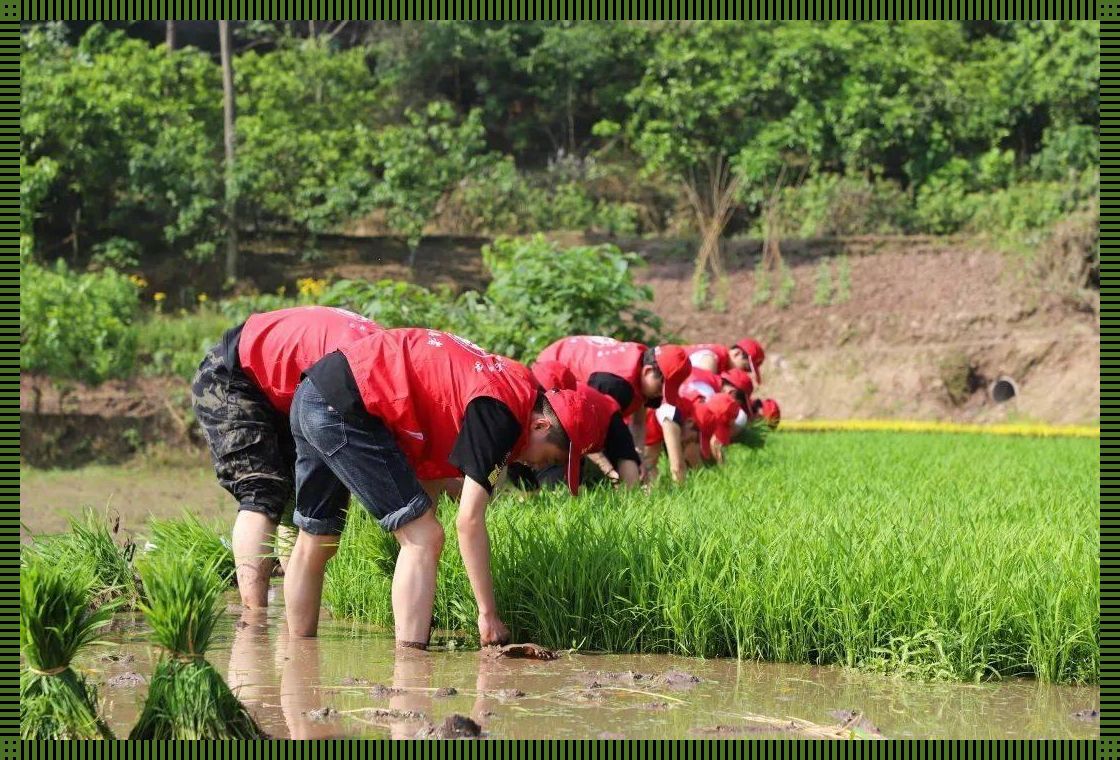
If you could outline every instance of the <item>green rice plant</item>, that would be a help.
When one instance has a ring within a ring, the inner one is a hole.
[[[24,556],[20,571],[20,650],[23,662],[20,672],[20,729],[22,738],[38,740],[112,738],[110,731],[98,715],[96,688],[70,667],[77,652],[96,642],[96,637],[109,622],[116,606],[114,602],[91,608],[95,579],[90,565],[58,565],[39,555]]]
[[[813,301],[816,306],[827,306],[832,303],[834,291],[831,266],[827,260],[822,260],[819,264],[817,270],[815,287]]]
[[[725,465],[693,471],[684,486],[649,492],[589,488],[574,500],[558,490],[527,498],[499,494],[487,515],[499,611],[517,639],[595,651],[668,653],[850,666],[911,678],[976,680],[1023,675],[1054,682],[1097,682],[1100,670],[1099,465],[1096,440],[873,432],[770,434],[763,449],[730,446]],[[395,541],[355,507],[328,571],[324,601],[335,615],[391,626],[390,581],[396,554]],[[475,606],[454,531],[455,506],[446,500],[439,507],[447,537],[439,568],[434,618],[438,628],[475,634]]]
[[[231,547],[221,531],[213,524],[207,525],[200,521],[198,517],[185,511],[179,519],[151,519],[149,523],[151,545],[149,552],[153,554],[165,553],[178,557],[191,556],[203,565],[214,568],[221,577],[231,581],[235,575],[235,563]]]
[[[84,568],[90,570],[93,576],[92,587],[94,604],[115,599],[122,598],[126,606],[134,605],[140,596],[141,590],[131,563],[135,550],[135,544],[129,540],[120,545],[115,538],[119,521],[111,527],[103,517],[90,508],[79,518],[72,518],[69,523],[69,532],[36,540],[31,546],[24,550],[23,556],[35,555],[58,567],[79,572]]]
[[[224,609],[223,596],[227,583],[213,564],[207,564],[196,556],[159,553],[145,559],[140,570],[146,588],[146,600],[140,607],[152,631],[153,640],[165,651],[153,672],[142,712],[129,737],[133,739],[161,740],[178,739],[244,739],[261,738],[263,734],[252,717],[204,655]]]

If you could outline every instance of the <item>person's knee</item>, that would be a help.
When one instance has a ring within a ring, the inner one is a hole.
[[[300,531],[292,551],[291,563],[305,563],[311,565],[323,565],[338,552],[339,535],[316,535]]]
[[[398,529],[395,534],[402,548],[438,558],[445,543],[445,532],[442,526],[436,518],[434,509],[429,509],[424,515]]]

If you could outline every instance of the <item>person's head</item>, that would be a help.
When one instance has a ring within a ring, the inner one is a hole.
[[[640,385],[643,396],[648,400],[657,399],[663,397],[664,383],[664,375],[657,363],[656,348],[647,348],[643,355],[640,379]]]
[[[775,429],[779,426],[781,419],[781,413],[780,408],[776,400],[768,398],[762,400],[759,409],[759,416],[764,419],[771,429]]]
[[[761,384],[760,367],[765,358],[765,353],[760,343],[750,338],[744,338],[729,348],[729,355],[732,367],[750,372],[754,377],[756,384]]]
[[[734,368],[720,375],[721,383],[720,391],[732,395],[742,408],[747,409],[748,401],[754,389],[753,381],[748,371]]]
[[[528,440],[517,460],[536,468],[542,468],[550,465],[567,463],[570,440],[555,411],[549,402],[545,393],[538,393],[530,419],[529,426]]]
[[[574,389],[553,390],[539,394],[530,419],[528,441],[519,457],[519,461],[537,467],[557,464],[566,465],[566,480],[573,495],[578,491],[581,459],[587,454],[603,447],[611,417],[617,410],[617,405],[610,398],[581,383]]]
[[[640,379],[642,394],[648,400],[662,398],[667,403],[676,405],[679,401],[679,389],[682,383],[686,381],[691,371],[692,367],[687,354],[682,347],[675,345],[664,345],[644,351]]]

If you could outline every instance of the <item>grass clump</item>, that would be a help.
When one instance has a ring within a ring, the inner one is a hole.
[[[905,677],[970,680],[1022,675],[1053,682],[1096,682],[1100,665],[1097,440],[1027,439],[971,435],[844,432],[769,436],[764,450],[729,449],[727,465],[695,471],[683,487],[658,491],[592,490],[576,499],[550,492],[526,500],[499,496],[487,516],[498,605],[515,638],[553,646],[617,652],[654,652],[851,666]],[[395,547],[363,510],[354,508],[329,572],[324,600],[335,614],[391,626],[390,582]],[[445,500],[439,514],[448,534],[440,564],[435,617],[439,628],[474,632],[476,610],[454,536],[455,507]]]
[[[149,554],[167,554],[174,557],[190,556],[203,565],[211,567],[222,577],[233,579],[235,571],[235,564],[232,549],[216,526],[203,523],[198,517],[185,511],[179,519],[164,519],[152,518],[149,523],[151,548]]]
[[[69,532],[36,540],[24,553],[25,557],[34,555],[57,567],[77,573],[92,572],[92,591],[94,604],[119,599],[127,606],[134,605],[142,593],[131,563],[136,547],[132,541],[117,542],[116,535],[119,525],[119,519],[111,527],[106,519],[92,510],[86,510],[82,517],[70,519]]]
[[[56,565],[39,555],[24,556],[20,571],[20,650],[24,660],[20,673],[20,737],[26,740],[86,739],[109,739],[113,736],[96,712],[97,689],[72,669],[71,662],[80,650],[95,642],[101,630],[110,622],[116,603],[90,607],[96,580],[90,567]]]
[[[264,736],[255,721],[204,655],[224,608],[223,594],[229,580],[218,572],[213,564],[206,564],[197,557],[159,553],[146,560],[141,569],[147,599],[140,607],[152,631],[153,640],[165,650],[153,673],[143,711],[128,738],[150,740],[189,739],[252,739]]]

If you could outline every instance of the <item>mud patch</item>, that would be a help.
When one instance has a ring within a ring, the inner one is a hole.
[[[556,652],[536,644],[527,643],[511,644],[502,646],[488,647],[483,650],[486,656],[495,659],[526,659],[548,661],[559,659],[560,655]]]
[[[421,712],[410,710],[402,710],[390,708],[371,708],[362,712],[364,716],[371,719],[421,720],[425,720],[426,716]]]
[[[323,707],[306,711],[305,715],[313,722],[322,723],[334,721],[338,719],[341,714],[336,710],[328,706]]]
[[[146,683],[145,677],[138,673],[130,671],[116,675],[108,679],[107,686],[114,688],[120,688],[135,687]]]
[[[500,700],[508,700],[524,698],[527,694],[520,689],[514,688],[505,688],[487,694]]]
[[[108,654],[104,654],[97,658],[99,662],[107,663],[128,664],[134,662],[136,658],[134,654],[126,653],[112,653]]]
[[[660,675],[653,679],[655,683],[672,689],[683,690],[690,689],[701,683],[701,679],[694,675],[684,671],[676,670],[670,670],[665,673]]]
[[[879,728],[875,725],[859,710],[842,709],[830,711],[828,715],[840,721],[840,729],[845,730],[852,730],[862,737],[882,737],[883,735]]]
[[[371,697],[382,699],[388,698],[401,695],[403,691],[399,689],[383,685],[384,684],[374,684],[369,690],[368,692]]]
[[[446,718],[442,724],[437,727],[427,726],[418,731],[415,738],[422,739],[471,739],[480,738],[482,734],[481,726],[470,718],[457,713]]]
[[[340,681],[340,685],[345,686],[364,686],[370,684],[369,680],[364,678],[351,676],[345,676]]]
[[[1089,723],[1100,723],[1100,711],[1096,709],[1084,709],[1073,712],[1070,717],[1076,720]]]
[[[433,697],[438,698],[446,698],[454,696],[458,694],[458,690],[454,687],[447,686],[449,687],[441,687],[436,689],[433,693]]]

